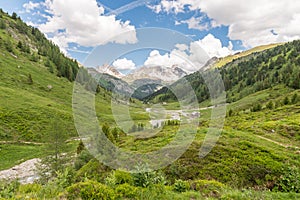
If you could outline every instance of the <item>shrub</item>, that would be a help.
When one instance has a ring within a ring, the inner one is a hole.
[[[124,197],[127,198],[132,198],[136,197],[137,193],[137,188],[128,184],[129,183],[125,183],[125,184],[118,185],[115,190],[116,193],[118,197],[123,199]]]
[[[116,184],[123,184],[127,183],[131,185],[133,184],[133,179],[130,173],[118,170],[116,170],[114,174],[116,182]]]
[[[110,200],[115,199],[115,194],[113,190],[102,184],[97,182],[88,180],[89,181],[77,183],[67,188],[67,193],[66,197],[69,199],[76,199],[80,198],[83,200],[95,199]]]
[[[167,184],[166,178],[162,172],[152,171],[149,168],[147,164],[143,165],[141,165],[136,167],[136,169],[137,173],[132,173],[131,175],[135,186],[142,187],[148,187],[155,184],[163,185]]]
[[[292,103],[294,104],[298,102],[298,97],[297,93],[295,93],[292,98],[291,100],[291,104]]]
[[[184,181],[180,179],[178,180],[176,180],[173,187],[173,190],[179,192],[184,192],[190,189],[190,184],[186,181]]]
[[[203,195],[213,197],[219,197],[220,193],[226,186],[223,184],[217,181],[213,180],[195,180],[197,181],[193,181],[193,182],[191,185],[192,188],[197,191],[201,192]]]
[[[135,186],[142,187],[147,187],[152,185],[155,184],[165,185],[167,183],[165,177],[161,172],[142,170],[141,169],[137,171],[142,171],[139,173],[133,173],[132,176],[134,183]]]
[[[286,96],[283,101],[283,104],[286,105],[290,104],[290,101],[288,97]]]
[[[267,109],[272,110],[274,107],[274,103],[271,101],[270,100],[266,106]]]
[[[5,183],[0,182],[0,199],[10,199],[14,197],[15,193],[19,188],[20,184],[18,181],[14,181],[10,183],[4,182]]]
[[[288,167],[288,168],[284,170],[284,172],[280,177],[276,184],[275,189],[283,192],[293,192],[300,193],[300,172],[299,168],[293,167]]]
[[[93,157],[89,152],[89,151],[85,149],[81,151],[76,158],[75,163],[74,161],[74,166],[76,170],[78,170],[86,164],[92,159],[93,159]]]
[[[257,112],[262,110],[262,105],[258,103],[251,108],[251,112]]]
[[[19,190],[20,193],[23,194],[37,193],[41,190],[42,186],[39,184],[26,184],[24,185],[20,185]]]

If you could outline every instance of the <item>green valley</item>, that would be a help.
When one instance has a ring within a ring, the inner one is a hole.
[[[176,161],[162,169],[152,171],[146,163],[137,164],[137,173],[130,173],[123,169],[113,169],[99,162],[90,151],[85,139],[79,136],[75,126],[73,109],[74,103],[74,85],[84,88],[89,95],[95,95],[95,111],[100,128],[107,138],[117,147],[126,151],[143,154],[151,153],[171,143],[180,128],[187,130],[191,127],[190,122],[182,122],[171,115],[181,110],[176,96],[166,87],[143,99],[143,102],[132,97],[126,102],[126,98],[120,94],[115,95],[100,85],[110,84],[104,80],[94,80],[84,67],[79,67],[78,62],[66,56],[36,28],[28,26],[18,17],[9,15],[1,11],[0,18],[0,170],[7,170],[27,160],[40,157],[42,165],[38,167],[40,179],[30,183],[21,184],[16,180],[0,180],[0,199],[188,199],[300,199],[300,40],[292,42],[267,46],[241,53],[236,57],[225,58],[208,71],[198,71],[185,77],[195,91],[200,109],[195,115],[199,122],[193,141],[186,151]],[[226,91],[226,115],[224,127],[218,141],[210,153],[204,158],[199,158],[199,151],[204,142],[210,127],[212,107],[208,89],[203,78],[212,71],[220,71]],[[156,126],[148,122],[152,119],[160,119],[159,113],[149,114],[148,109],[155,109],[155,105],[159,105],[156,109],[169,111]],[[125,124],[125,131],[117,126],[116,117]],[[116,102],[119,114],[113,113],[112,102]],[[183,78],[169,87],[181,87]],[[84,74],[80,79],[76,84],[76,74]],[[128,109],[131,119],[123,115]],[[157,130],[157,134],[151,135],[153,130]]]

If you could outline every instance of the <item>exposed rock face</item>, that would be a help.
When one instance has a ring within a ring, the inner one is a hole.
[[[13,180],[17,179],[22,184],[27,184],[32,183],[39,178],[36,166],[40,161],[41,160],[36,158],[34,159],[28,160],[7,170],[0,171],[0,181],[1,179],[8,180]]]

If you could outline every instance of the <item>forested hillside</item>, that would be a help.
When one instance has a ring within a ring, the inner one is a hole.
[[[73,60],[60,53],[60,49],[51,42],[37,29],[26,25],[15,14],[11,16],[1,11],[0,24],[0,170],[17,171],[16,165],[34,158],[41,160],[37,164],[38,177],[29,177],[29,183],[22,183],[13,175],[7,180],[0,179],[0,199],[154,199],[187,199],[300,199],[300,137],[299,121],[300,117],[299,62],[300,42],[296,41],[265,51],[240,58],[219,69],[224,80],[228,98],[227,115],[222,133],[211,152],[204,158],[199,157],[199,152],[210,129],[211,110],[207,88],[201,75],[208,76],[203,71],[186,76],[195,90],[202,109],[196,118],[200,121],[194,134],[194,141],[178,159],[164,168],[154,171],[149,168],[148,164],[132,160],[136,167],[136,173],[130,173],[123,168],[114,169],[103,164],[90,153],[90,145],[85,137],[80,138],[75,128],[72,106],[73,85],[77,73],[82,72],[78,78],[80,88],[85,88],[88,94],[96,92],[94,105],[100,128],[111,143],[124,151],[142,155],[157,151],[170,144],[177,150],[178,143],[172,143],[175,137],[184,138],[189,131],[190,125],[189,121],[173,120],[171,115],[181,115],[176,99],[166,88],[151,97],[151,101],[160,104],[143,103],[135,99],[124,100],[102,88]],[[161,127],[151,124],[151,119],[160,119],[158,111],[166,109],[167,113],[162,119]],[[102,144],[101,137],[96,133],[94,139]],[[163,159],[168,161],[170,152],[165,152]],[[172,87],[180,87],[181,81],[175,83]],[[117,106],[113,112],[113,102]],[[144,89],[154,90],[155,85],[153,87]],[[7,176],[7,171],[0,171]],[[149,113],[146,109],[155,110]],[[187,110],[188,114],[195,110]],[[128,125],[120,128],[120,124]]]
[[[77,62],[63,55],[58,47],[47,39],[44,34],[40,32],[37,28],[26,25],[17,15],[16,13],[13,13],[11,17],[0,9],[0,20],[1,38],[0,42],[1,48],[4,48],[13,55],[18,56],[23,56],[28,57],[30,61],[38,63],[42,62],[46,66],[50,72],[55,74],[60,77],[66,77],[69,81],[74,81],[79,68]]]
[[[248,56],[240,58],[229,63],[218,69],[212,69],[214,70],[218,70],[221,75],[224,82],[225,89],[227,92],[227,102],[233,102],[253,93],[273,87],[279,84],[283,84],[291,88],[296,89],[300,89],[300,41],[295,41],[261,52],[252,54]],[[203,78],[208,72],[199,71],[185,77],[190,83],[196,93],[199,102],[202,102],[210,98],[208,89]],[[146,100],[155,99],[159,101],[174,101],[175,97],[166,87],[161,90],[146,98]],[[181,84],[181,80],[180,80],[170,86],[171,88]]]

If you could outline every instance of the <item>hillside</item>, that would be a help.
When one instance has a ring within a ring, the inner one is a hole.
[[[236,54],[227,56],[223,58],[218,59],[218,61],[214,63],[213,68],[215,67],[218,68],[222,67],[227,64],[235,60],[249,55],[254,53],[258,53],[275,47],[283,44],[270,44],[268,45],[264,45],[256,47],[253,48],[248,50],[237,53]]]
[[[156,199],[300,199],[300,131],[299,127],[300,111],[300,75],[299,71],[300,59],[300,41],[295,41],[264,51],[243,57],[226,64],[220,71],[224,79],[227,92],[227,115],[222,133],[214,148],[205,158],[199,158],[199,151],[210,128],[211,111],[208,93],[200,72],[187,76],[197,95],[201,110],[194,141],[176,161],[158,171],[150,171],[148,165],[129,158],[136,166],[136,173],[130,173],[120,169],[113,169],[101,163],[90,154],[90,145],[83,137],[81,142],[74,125],[72,106],[72,98],[75,75],[79,72],[83,72],[79,86],[87,92],[96,91],[95,100],[96,115],[102,130],[111,143],[127,152],[133,152],[141,155],[154,152],[169,144],[178,147],[176,143],[172,144],[173,138],[185,139],[191,125],[188,121],[174,120],[174,115],[179,113],[179,105],[174,95],[164,88],[151,97],[151,101],[159,104],[144,104],[132,98],[127,103],[123,99],[100,87],[91,88],[93,81],[84,69],[79,69],[77,63],[60,53],[59,49],[45,38],[37,29],[27,26],[17,16],[9,16],[1,11],[0,24],[0,92],[1,96],[0,111],[0,169],[10,169],[14,171],[14,166],[32,158],[42,158],[42,167],[38,168],[40,179],[32,184],[19,184],[17,180],[0,180],[0,199]],[[152,127],[151,119],[162,120],[162,127]],[[95,133],[94,142],[102,143],[102,137]],[[163,107],[167,110],[166,116],[158,116]],[[179,87],[183,80],[178,80],[172,87]],[[152,90],[157,86],[154,82],[151,88],[141,88]],[[163,159],[170,159],[168,151]],[[112,107],[114,102],[118,106],[114,111]],[[124,130],[120,130],[119,124],[124,125]],[[130,116],[124,115],[128,112]]]
[[[279,84],[284,84],[288,87],[296,89],[300,89],[299,72],[300,58],[299,54],[300,46],[300,41],[296,41],[278,46],[274,48],[257,53],[257,52],[244,57],[242,57],[224,65],[221,69],[212,69],[221,74],[227,94],[227,102],[233,102],[256,92],[273,87]],[[209,71],[205,72],[199,71],[195,73],[187,76],[185,78],[191,85],[196,93],[199,103],[209,99],[209,93],[203,77],[209,76]],[[163,89],[144,99],[146,100],[163,101],[175,101],[175,96],[166,88]],[[179,80],[169,87],[174,89],[180,85],[185,80]]]

